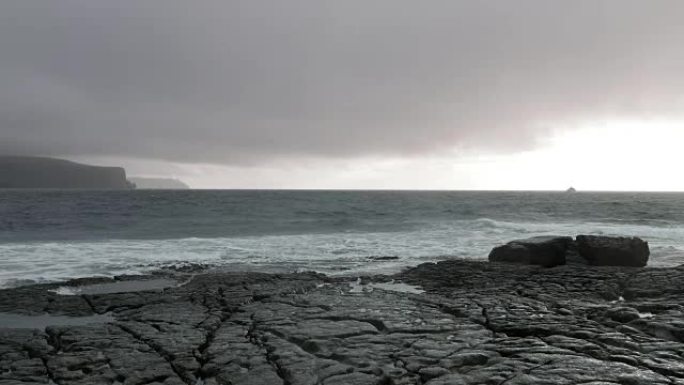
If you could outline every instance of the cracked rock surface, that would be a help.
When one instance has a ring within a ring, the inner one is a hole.
[[[423,287],[425,295],[383,290],[350,290],[349,280],[309,273],[285,275],[208,272],[197,273],[183,285],[156,291],[67,296],[48,291],[57,285],[37,285],[0,291],[0,313],[86,317],[96,314],[108,314],[101,323],[49,326],[43,329],[0,328],[0,384],[179,384],[385,385],[394,384],[684,384],[684,267],[667,269],[572,266],[549,268],[468,261],[448,261],[421,265],[392,277],[375,277],[370,280],[395,279]]]

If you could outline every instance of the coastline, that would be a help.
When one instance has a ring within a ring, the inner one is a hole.
[[[106,293],[140,282],[141,277],[123,277],[119,281],[99,278],[77,280],[63,284],[36,285],[0,290],[0,322],[7,324],[7,313],[29,315],[19,326],[30,326],[37,316],[60,317],[61,324],[42,329],[0,328],[0,381],[7,384],[45,383],[70,384],[425,384],[619,383],[684,384],[684,321],[684,266],[669,268],[594,267],[569,265],[552,268],[460,260],[421,264],[396,275],[364,277],[354,290],[354,280],[313,273],[281,274],[216,272],[211,270],[162,272],[142,278],[156,284],[155,290]],[[392,279],[426,291],[419,294],[393,289]],[[100,290],[57,294],[59,287],[92,287]],[[158,280],[171,280],[177,284],[165,288]],[[391,283],[384,287],[369,282]]]

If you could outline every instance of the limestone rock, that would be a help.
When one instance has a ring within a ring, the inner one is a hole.
[[[584,235],[578,235],[576,241],[579,254],[592,265],[603,266],[626,266],[641,267],[646,266],[649,258],[650,252],[648,243],[637,237],[615,237]]]
[[[223,384],[262,385],[348,385],[615,384],[684,384],[684,268],[635,269],[617,266],[604,267],[569,265],[548,269],[527,265],[451,260],[417,266],[390,278],[421,286],[426,292],[420,295],[382,290],[351,292],[348,278],[330,278],[315,274],[269,274],[228,272],[199,272],[185,285],[163,290],[75,296],[58,295],[51,291],[56,285],[39,285],[0,290],[0,384],[22,384],[219,385]],[[78,317],[93,313],[110,314],[107,320],[95,323],[51,326],[37,330],[3,327],[3,315],[19,313],[42,318],[47,313]],[[367,277],[372,282],[388,277]]]
[[[572,246],[573,241],[571,237],[553,236],[544,236],[512,241],[504,245],[494,248],[489,255],[489,261],[494,262],[515,263],[519,264],[538,265],[550,267],[566,264],[566,253]]]

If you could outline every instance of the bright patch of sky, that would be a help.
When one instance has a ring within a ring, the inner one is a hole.
[[[280,162],[255,166],[227,166],[207,164],[173,163],[157,161],[103,158],[78,158],[77,160],[106,164],[124,164],[132,175],[176,177],[196,188],[377,189],[413,189],[528,190],[562,190],[572,186],[579,190],[650,191],[684,191],[684,179],[678,177],[679,165],[684,164],[684,122],[657,120],[630,121],[608,120],[587,123],[578,127],[564,127],[540,142],[536,149],[506,155],[478,152],[474,150],[455,150],[448,154],[407,158],[388,158],[368,157],[349,160],[312,159]]]

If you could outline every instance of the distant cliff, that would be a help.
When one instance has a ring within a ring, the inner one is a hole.
[[[132,177],[128,180],[133,183],[137,189],[176,189],[180,190],[185,189],[189,189],[190,187],[181,181],[176,179],[166,178],[150,178],[136,177]]]
[[[127,180],[125,170],[120,167],[105,167],[85,165],[65,160],[39,157],[0,156],[0,188],[58,188],[67,189],[71,188],[82,189],[128,189],[132,187]]]

